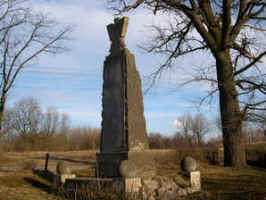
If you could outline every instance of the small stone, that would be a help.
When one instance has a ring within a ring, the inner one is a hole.
[[[160,197],[161,198],[165,196],[166,191],[167,191],[165,187],[162,187],[157,190],[159,198]]]
[[[69,167],[67,166],[66,165],[64,161],[60,161],[57,163],[56,170],[57,174],[61,175],[66,174],[71,174],[71,171]]]
[[[189,188],[186,188],[186,190],[188,194],[192,194],[194,192],[192,188],[191,187],[187,187]]]
[[[148,197],[147,200],[156,200],[156,198],[152,195]]]
[[[186,189],[184,189],[180,188],[177,193],[179,196],[186,196],[187,194],[187,193]]]
[[[175,177],[175,181],[177,185],[184,188],[185,187],[191,186],[190,185],[189,181],[188,181],[184,179],[180,176],[179,175]]]
[[[196,160],[189,156],[186,156],[181,162],[181,169],[187,172],[191,172],[196,170],[197,168],[197,164]]]
[[[178,189],[178,187],[175,182],[171,179],[167,179],[164,183],[164,185],[163,186],[168,190],[174,191]]]
[[[165,194],[164,199],[162,200],[175,200],[177,198],[177,194],[176,191],[167,191]]]
[[[121,162],[119,170],[120,170],[120,174],[124,177],[135,177],[137,176],[137,172],[138,170],[136,166],[132,160],[125,160]]]
[[[160,187],[158,181],[148,178],[144,179],[143,180],[143,186],[149,190],[147,191],[154,191]]]

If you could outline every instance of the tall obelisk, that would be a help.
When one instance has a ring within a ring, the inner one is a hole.
[[[103,107],[102,116],[102,129],[101,136],[100,153],[97,154],[97,163],[98,167],[97,172],[100,177],[120,177],[119,168],[121,161],[128,159],[128,152],[140,152],[148,149],[148,140],[146,130],[146,124],[144,114],[143,100],[141,86],[141,80],[135,64],[135,58],[126,47],[125,42],[125,38],[129,19],[126,17],[120,18],[115,18],[114,23],[107,26],[108,33],[111,41],[110,55],[106,57],[104,64],[103,80],[104,78],[102,103]]]

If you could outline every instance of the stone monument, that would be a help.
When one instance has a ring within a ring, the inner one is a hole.
[[[194,171],[196,165],[189,166],[195,160],[189,159],[185,164],[185,169],[189,170],[191,177],[190,183],[184,180],[181,176],[173,177],[156,176],[156,166],[152,157],[148,149],[148,141],[144,116],[144,112],[140,77],[136,67],[134,55],[130,53],[125,44],[124,37],[125,39],[128,23],[128,17],[121,18],[116,18],[114,23],[107,26],[108,33],[111,41],[110,55],[105,58],[103,78],[104,80],[102,102],[103,106],[102,117],[102,126],[100,152],[96,156],[96,177],[71,177],[61,181],[62,184],[65,180],[63,186],[70,196],[81,199],[84,193],[92,195],[93,199],[100,194],[101,198],[105,193],[109,197],[110,193],[118,195],[116,199],[120,199],[122,196],[131,197],[130,195],[136,199],[162,199],[173,200],[180,196],[184,196],[200,190],[200,174]],[[58,167],[59,178],[64,178],[61,174],[68,171],[63,168]]]
[[[126,16],[122,18],[115,18],[114,23],[107,26],[108,33],[111,41],[110,55],[106,57],[104,64],[103,80],[104,80],[103,86],[102,107],[103,105],[102,118],[102,127],[100,149],[100,153],[97,154],[97,175],[100,177],[121,177],[119,170],[120,165],[123,160],[129,159],[129,152],[140,152],[148,149],[148,140],[146,130],[146,124],[144,116],[144,111],[140,77],[136,67],[134,55],[126,48],[125,39],[129,20]]]

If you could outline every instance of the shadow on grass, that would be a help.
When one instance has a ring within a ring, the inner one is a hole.
[[[264,161],[257,161],[247,160],[247,163],[248,165],[257,167],[266,168],[266,165]]]
[[[60,161],[66,161],[72,163],[78,163],[88,165],[95,166],[95,162],[90,162],[81,160],[77,160],[68,158],[64,158],[60,157],[50,156],[49,160]],[[45,157],[33,157],[33,159],[45,160],[47,158]]]
[[[53,183],[53,182],[55,175],[54,173],[48,170],[35,170],[37,169],[33,170],[33,173],[43,179],[51,183]]]
[[[31,185],[36,188],[38,188],[48,193],[52,193],[52,189],[50,185],[44,183],[39,180],[33,179],[35,178],[29,178],[27,177],[23,179],[25,180],[25,181]]]
[[[59,161],[65,161],[73,163],[77,163],[89,165],[95,166],[95,162],[91,162],[79,160],[70,159],[68,158],[64,158],[50,157],[50,160],[59,160],[57,161],[61,160]]]

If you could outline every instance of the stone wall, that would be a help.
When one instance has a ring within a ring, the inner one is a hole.
[[[67,179],[64,186],[66,191],[67,191],[71,194],[80,194],[103,195],[106,193],[107,196],[111,194],[120,198],[122,195],[136,197],[135,199],[152,200],[174,200],[181,196],[185,196],[199,191],[198,189],[193,187],[185,181],[180,177],[172,177],[154,176],[156,177],[134,178],[112,178],[114,179],[106,178],[85,178]],[[93,194],[91,193],[96,192]]]

